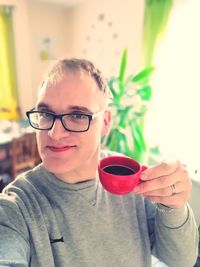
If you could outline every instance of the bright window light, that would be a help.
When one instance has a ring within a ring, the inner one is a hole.
[[[200,33],[199,29],[200,21],[200,0],[186,0],[175,7],[171,17],[165,39],[156,50],[155,63],[156,61],[157,71],[153,79],[153,95],[151,104],[146,123],[146,131],[147,141],[150,146],[158,145],[163,153],[167,155],[173,155],[192,166],[200,168],[200,65]]]

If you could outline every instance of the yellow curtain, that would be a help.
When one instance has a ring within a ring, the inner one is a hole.
[[[153,58],[156,47],[158,43],[158,42],[164,34],[170,14],[171,9],[172,11],[173,4],[173,0],[145,0],[144,20],[143,29],[143,63],[146,67],[153,64]]]
[[[3,6],[0,5],[0,119],[4,119],[17,120],[20,118],[20,112],[18,103],[17,84],[16,64],[15,59],[14,39],[13,28],[13,21],[12,19],[13,7]]]

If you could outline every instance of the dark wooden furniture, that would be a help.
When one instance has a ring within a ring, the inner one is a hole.
[[[30,132],[32,133],[26,133],[19,137],[12,140],[10,148],[11,166],[11,175],[13,179],[20,173],[34,167],[36,165],[40,162],[40,158],[38,153],[36,139],[35,132]]]

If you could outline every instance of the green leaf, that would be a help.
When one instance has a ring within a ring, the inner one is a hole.
[[[102,139],[102,144],[106,146],[109,150],[119,152],[131,157],[135,156],[134,157],[138,160],[142,159],[146,151],[146,146],[145,141],[143,135],[143,119],[148,107],[148,101],[151,99],[152,89],[149,83],[149,79],[154,70],[153,66],[144,69],[138,73],[133,75],[126,76],[127,52],[124,48],[120,64],[119,77],[113,77],[109,80],[108,84],[113,95],[112,103],[110,103],[110,108],[111,106],[113,112],[113,116],[111,128],[109,135]],[[140,98],[138,102],[138,97]]]
[[[132,134],[133,148],[133,157],[134,159],[139,161],[141,157],[142,151],[140,144],[140,143],[136,137],[135,138],[135,134],[133,128],[130,130],[132,130]]]
[[[120,89],[124,90],[123,89],[124,83],[124,78],[126,69],[127,59],[127,49],[124,49],[122,56],[120,67],[119,78]]]
[[[129,106],[126,107],[122,110],[121,111],[119,115],[120,116],[119,127],[125,128],[127,123],[126,123],[128,116],[128,112],[129,114],[130,109],[134,108],[133,107],[129,105]]]
[[[109,150],[117,151],[117,142],[118,136],[117,138],[118,134],[118,129],[114,128],[113,131],[111,139],[108,148],[109,146]]]
[[[117,145],[117,150],[115,151],[120,152],[124,154],[126,153],[126,144],[125,146],[126,142],[126,138],[124,134],[120,132],[118,132],[116,143]]]
[[[134,145],[134,151],[133,155],[134,159],[138,160],[139,161],[140,161],[142,156],[140,155],[142,155],[142,151],[140,145],[137,141],[137,139],[136,141],[134,137],[133,139]]]
[[[133,75],[132,82],[140,83],[138,82],[141,82],[146,81],[154,71],[156,69],[152,66],[150,67],[148,67],[144,69],[134,76]]]
[[[111,91],[114,98],[114,100],[117,96],[117,93],[115,87],[114,86],[117,82],[118,84],[118,78],[117,77],[113,77],[109,79],[108,84],[109,87]]]
[[[150,147],[150,152],[155,155],[160,155],[160,150],[158,146],[156,146],[151,148]]]
[[[140,144],[141,150],[145,151],[146,150],[146,146],[144,138],[140,127],[136,125],[135,127],[134,136],[134,140],[138,142]]]
[[[141,159],[143,154],[146,150],[146,146],[144,138],[142,132],[141,128],[140,128],[136,123],[132,125],[131,130],[134,146],[134,158],[137,158],[135,159],[139,160]]]
[[[138,94],[141,98],[142,99],[147,101],[150,100],[152,94],[152,90],[151,86],[147,85],[148,86],[145,86],[139,89],[137,89],[137,92]]]
[[[125,132],[124,134],[124,129],[120,128],[119,129],[116,142],[116,151],[125,154],[123,155],[131,156],[133,153],[129,147],[128,144],[127,136]]]
[[[124,87],[128,87],[131,82],[132,84],[132,79],[136,76],[134,75],[130,75],[125,79],[124,83]]]
[[[111,128],[111,129],[108,135],[103,136],[101,140],[102,145],[108,148],[109,150],[109,146],[112,139],[113,131],[114,133],[114,128]]]

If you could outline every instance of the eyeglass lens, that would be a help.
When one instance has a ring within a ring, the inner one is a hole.
[[[65,128],[65,129],[75,131],[84,131],[88,129],[90,121],[88,116],[84,114],[78,114],[74,113],[74,114],[61,115],[63,116],[58,118],[62,120],[62,123]],[[33,112],[35,113],[31,113],[29,117],[31,122],[32,126],[38,129],[49,129],[53,127],[53,124],[56,118],[56,115],[50,113],[44,112]]]

